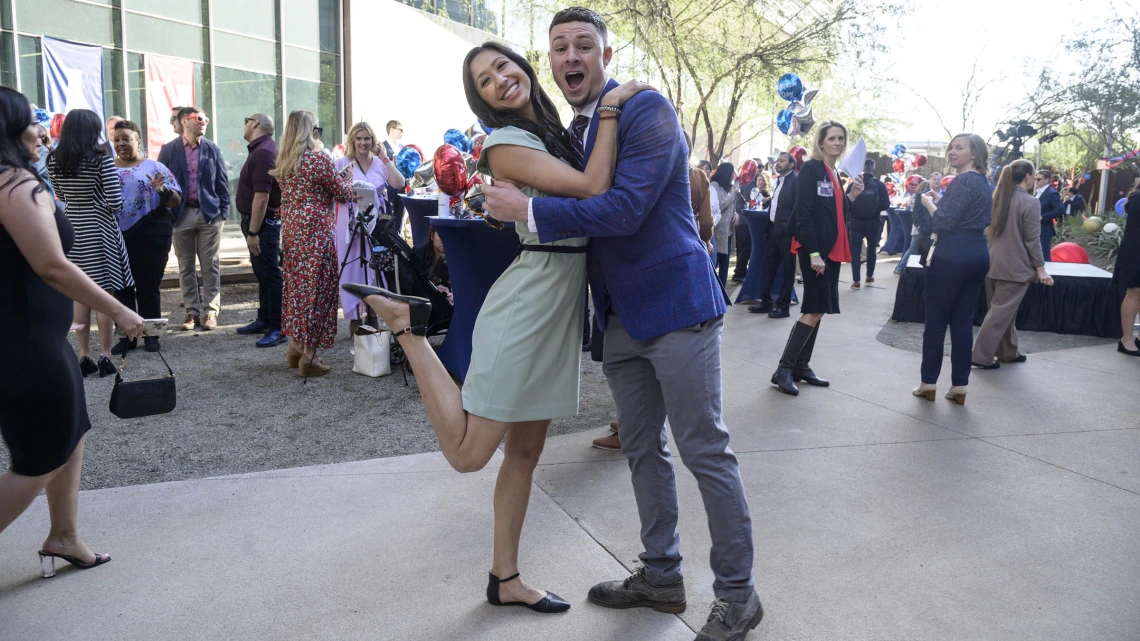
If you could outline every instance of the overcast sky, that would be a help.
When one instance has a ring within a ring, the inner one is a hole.
[[[1017,2],[1006,0],[916,0],[898,31],[891,29],[887,64],[900,81],[889,88],[894,97],[883,108],[904,122],[898,133],[900,140],[945,139],[945,132],[932,108],[906,85],[912,86],[936,107],[953,133],[961,128],[962,88],[966,85],[974,59],[980,55],[979,75],[984,82],[1001,77],[983,92],[972,130],[987,139],[1009,115],[1009,106],[1023,99],[1043,65],[1070,69],[1079,63],[1068,57],[1061,44],[1065,35],[1079,35],[1113,17],[1112,4],[1105,0],[1037,0]],[[1140,0],[1114,0],[1117,12],[1140,11]]]

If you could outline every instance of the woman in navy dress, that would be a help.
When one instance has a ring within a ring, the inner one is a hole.
[[[85,570],[111,560],[108,555],[95,553],[80,539],[77,528],[78,495],[85,435],[90,426],[79,365],[67,338],[73,314],[73,300],[112,317],[129,338],[135,338],[143,332],[143,319],[117,301],[66,257],[74,241],[74,232],[62,209],[49,197],[32,164],[38,154],[34,115],[26,98],[12,89],[0,87],[0,198],[6,205],[0,208],[0,334],[11,339],[0,353],[0,434],[10,454],[11,466],[0,478],[0,532],[13,522],[32,502],[41,490],[45,489],[52,527],[40,550],[40,558],[51,565],[50,577],[57,557]]]

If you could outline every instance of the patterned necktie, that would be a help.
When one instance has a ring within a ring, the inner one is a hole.
[[[590,119],[583,115],[579,114],[573,120],[570,131],[573,146],[576,153],[580,169],[584,169],[585,161],[585,149],[584,144],[586,131],[590,123]]]

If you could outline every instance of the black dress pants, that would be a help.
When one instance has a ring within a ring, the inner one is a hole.
[[[736,265],[733,276],[733,280],[743,280],[746,276],[749,262],[752,250],[752,242],[749,226],[742,220],[740,224],[735,227],[735,232],[737,247],[737,258]]]
[[[116,299],[130,309],[135,311],[145,319],[162,318],[160,287],[171,250],[173,226],[171,216],[166,212],[153,212],[142,219],[124,233],[124,240],[135,285],[115,292]]]
[[[281,315],[283,280],[280,265],[280,222],[265,220],[259,229],[260,255],[250,254],[251,265],[258,282],[259,300],[258,319],[266,323],[273,329],[281,329]],[[248,236],[251,217],[242,213],[240,225],[243,236]]]
[[[786,234],[778,234],[770,227],[769,232],[765,240],[765,256],[762,268],[762,274],[760,300],[765,301],[771,301],[771,293],[778,270],[783,265],[783,278],[778,298],[775,303],[776,308],[789,309],[795,280],[795,256],[791,252],[791,236]]]
[[[852,257],[852,273],[854,282],[860,282],[861,278],[860,269],[861,265],[860,256],[863,240],[867,240],[867,277],[873,277],[875,268],[879,240],[881,239],[881,227],[878,219],[850,219],[849,224],[849,233],[850,249]]]

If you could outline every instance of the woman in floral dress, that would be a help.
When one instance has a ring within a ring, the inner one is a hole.
[[[286,124],[275,169],[271,173],[281,185],[282,256],[284,283],[282,310],[282,332],[293,340],[286,355],[289,367],[297,367],[300,376],[321,376],[332,370],[315,355],[316,348],[332,348],[337,328],[338,266],[334,235],[336,203],[355,199],[350,177],[336,171],[331,159],[322,152],[323,146],[319,139],[322,132],[313,113],[306,111],[292,111]]]

